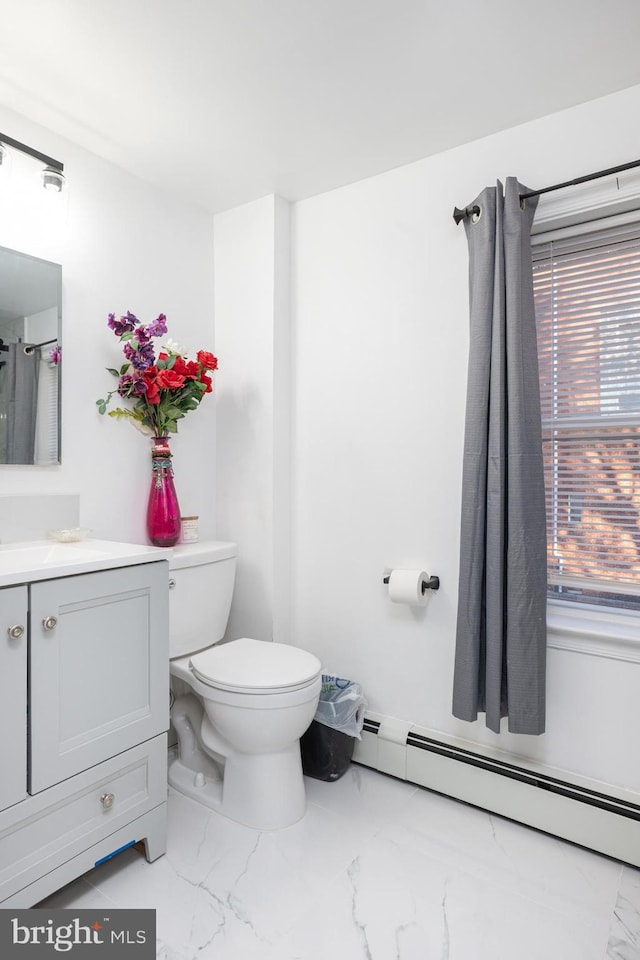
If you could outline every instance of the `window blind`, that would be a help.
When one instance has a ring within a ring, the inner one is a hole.
[[[533,261],[545,466],[549,581],[553,592],[611,593],[617,597],[640,596],[640,222],[535,244]]]
[[[58,404],[58,384],[59,376],[58,367],[49,362],[48,353],[40,357],[39,369],[35,447],[34,462],[38,465],[48,465],[57,463],[59,454],[58,447],[58,427],[59,421]]]

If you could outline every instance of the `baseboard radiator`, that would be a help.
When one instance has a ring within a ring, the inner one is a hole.
[[[422,728],[404,721],[367,713],[361,741],[356,741],[354,761],[535,828],[640,868],[640,794],[584,778],[537,763],[523,760],[494,749]]]

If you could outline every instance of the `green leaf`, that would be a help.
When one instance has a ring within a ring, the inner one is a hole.
[[[131,411],[121,408],[116,408],[113,410],[109,411],[108,416],[115,418],[115,419],[130,418],[136,419]]]
[[[122,374],[120,372],[113,368],[106,368],[108,373],[109,372],[114,376],[118,377]]]

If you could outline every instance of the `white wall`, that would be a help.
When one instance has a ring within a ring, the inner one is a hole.
[[[234,597],[227,633],[229,638],[247,635],[266,640],[278,639],[288,625],[290,536],[289,532],[290,444],[289,418],[290,408],[289,372],[290,340],[289,313],[289,205],[279,198],[270,196],[215,217],[215,304],[217,344],[225,374],[220,383],[217,411],[218,452],[217,473],[217,538],[238,542],[238,560]]]
[[[93,528],[94,535],[145,543],[145,512],[150,478],[149,441],[127,424],[98,416],[94,402],[116,383],[104,369],[122,363],[121,346],[106,325],[108,312],[122,313],[129,309],[146,322],[165,312],[171,337],[188,347],[192,357],[198,349],[214,349],[213,308],[213,223],[210,214],[183,206],[165,194],[10,111],[0,108],[0,128],[4,133],[64,162],[69,191],[58,215],[36,180],[28,189],[17,175],[24,161],[35,175],[38,164],[15,155],[12,183],[0,186],[0,244],[63,264],[62,465],[49,467],[0,466],[0,495],[59,493],[80,493],[81,524]],[[212,536],[214,529],[215,404],[210,395],[181,425],[173,446],[177,491],[183,514],[200,514],[201,536]]]
[[[551,647],[548,665],[548,732],[540,738],[490,734],[481,720],[471,725],[452,718],[451,704],[459,549],[461,466],[468,339],[467,249],[463,228],[453,225],[452,207],[470,203],[485,185],[511,174],[535,188],[634,159],[639,154],[634,119],[640,113],[640,88],[634,88],[297,204],[293,216],[293,374],[292,641],[319,654],[326,670],[361,681],[373,711],[489,744],[612,783],[640,790],[640,767],[633,744],[640,725],[640,665],[637,644],[628,661]],[[390,604],[381,580],[385,567],[419,567],[440,575],[442,587],[422,611]]]

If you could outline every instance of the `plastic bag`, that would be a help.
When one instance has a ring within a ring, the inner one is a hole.
[[[367,703],[360,685],[349,680],[322,674],[322,686],[317,710],[314,719],[319,723],[355,738],[361,739],[361,733],[364,721],[364,713]]]

